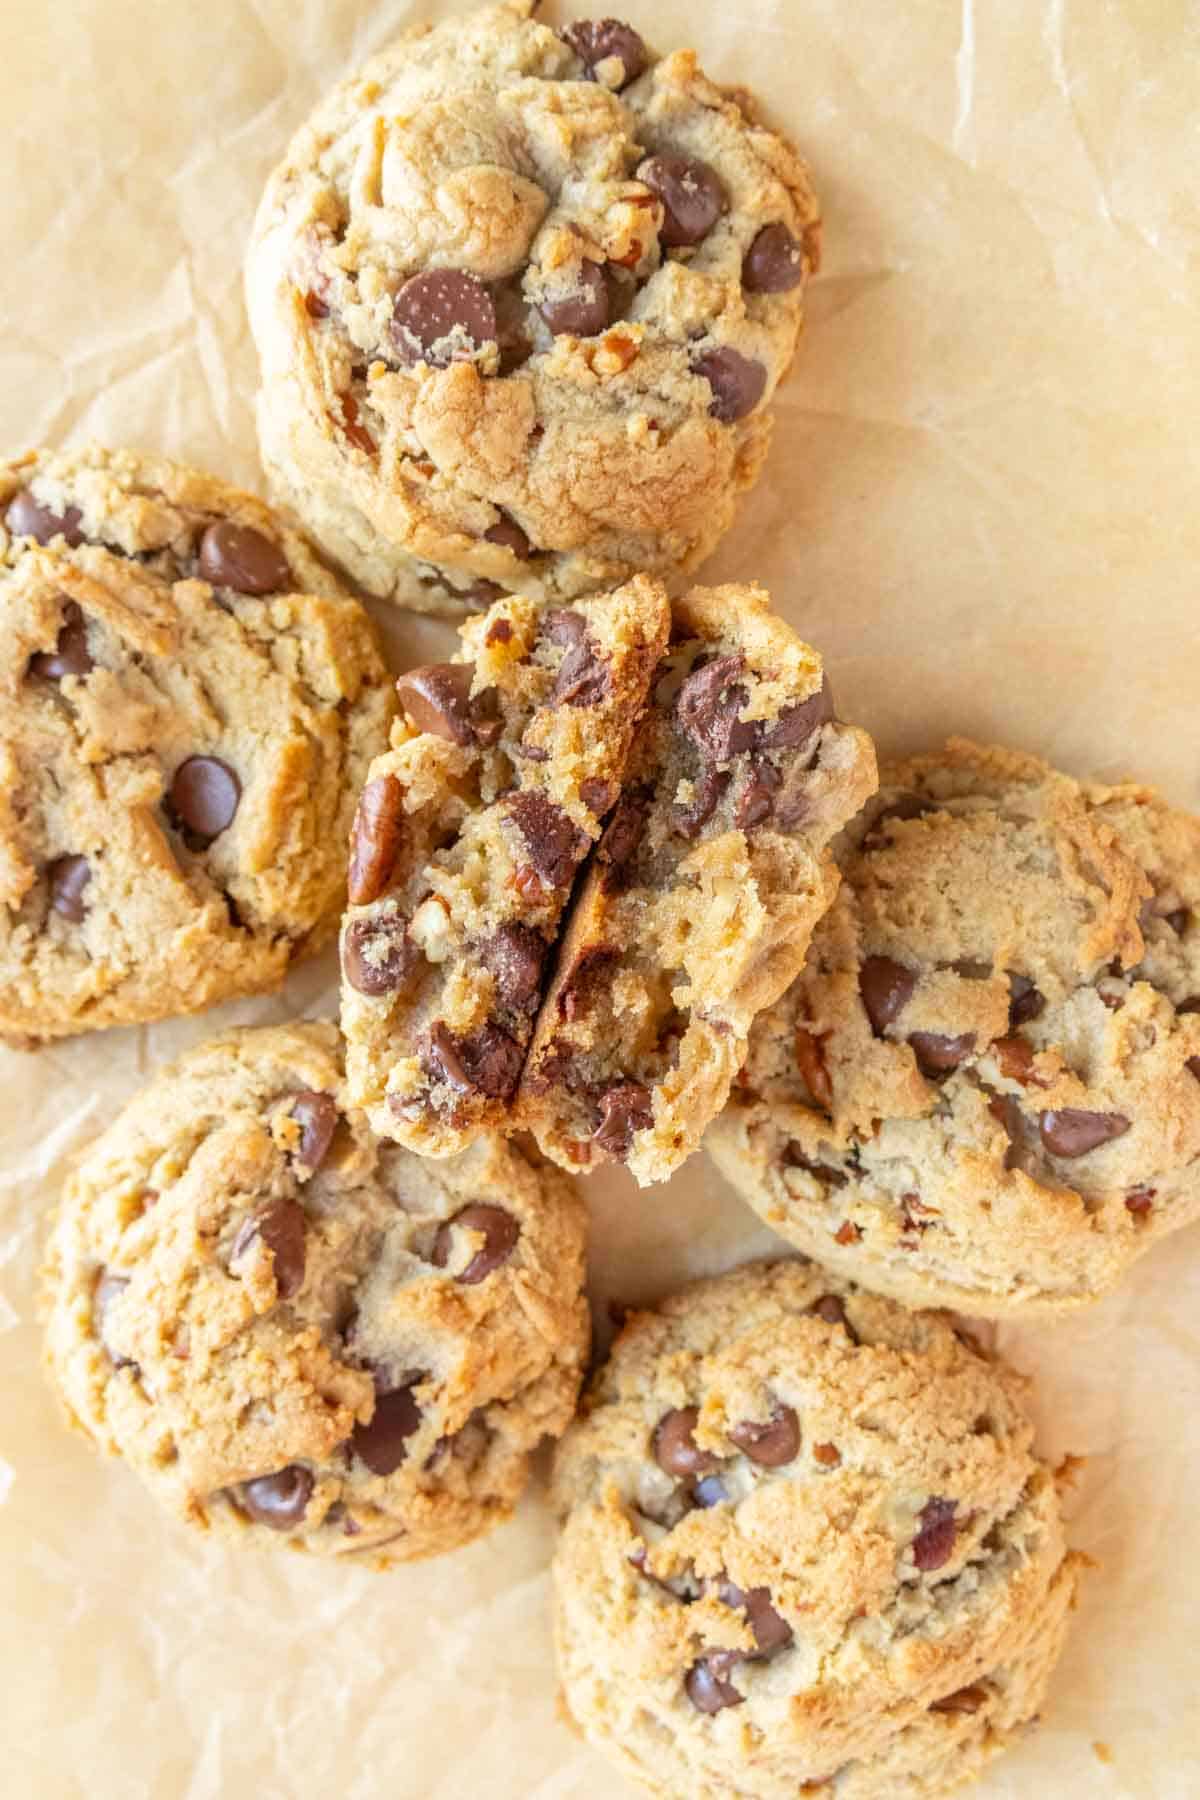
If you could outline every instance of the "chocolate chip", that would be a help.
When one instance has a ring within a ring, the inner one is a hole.
[[[573,822],[565,811],[537,788],[513,794],[508,801],[508,814],[524,841],[531,864],[538,875],[553,888],[562,889],[570,884],[577,866],[589,846],[589,839]]]
[[[637,178],[662,202],[664,217],[659,233],[660,242],[667,247],[690,246],[702,241],[720,216],[726,204],[725,189],[715,171],[703,160],[664,152],[646,159],[636,170]]]
[[[820,688],[805,700],[784,708],[775,723],[761,727],[759,742],[763,749],[797,748],[807,743],[819,727],[834,718],[834,701],[828,677],[824,675]]]
[[[444,268],[422,271],[404,283],[395,298],[390,335],[403,361],[410,366],[422,361],[441,368],[453,361],[471,357],[480,346],[497,339],[497,322],[493,301],[482,281],[465,271]]]
[[[597,856],[608,872],[610,885],[614,886],[639,847],[645,827],[647,802],[643,796],[626,794],[621,797],[600,841]]]
[[[698,1711],[712,1715],[728,1707],[742,1703],[744,1696],[724,1678],[730,1665],[728,1660],[720,1661],[714,1656],[700,1659],[688,1671],[684,1684],[689,1698]]]
[[[925,1031],[910,1033],[907,1040],[915,1054],[922,1073],[931,1079],[953,1071],[971,1054],[975,1045],[975,1032],[958,1035],[947,1035]]]
[[[720,1477],[715,1475],[708,1475],[695,1482],[692,1492],[692,1499],[695,1506],[701,1509],[707,1509],[723,1502],[728,1498],[727,1491]]]
[[[342,970],[349,985],[360,993],[376,996],[392,992],[401,987],[418,960],[419,954],[407,937],[404,922],[398,918],[368,918],[353,920],[345,929],[341,947]]]
[[[581,951],[563,973],[558,988],[557,1005],[560,1015],[572,1023],[583,1010],[594,1003],[601,983],[607,986],[611,978],[611,967],[620,955],[615,946],[604,944],[593,944]]]
[[[648,1088],[636,1081],[625,1081],[611,1085],[599,1098],[601,1118],[590,1141],[615,1160],[623,1161],[628,1155],[636,1132],[652,1127],[654,1120],[651,1094]]]
[[[400,845],[403,823],[403,788],[396,776],[388,774],[368,781],[359,799],[352,828],[348,883],[348,899],[352,905],[368,904],[383,892],[391,875]]]
[[[545,940],[537,931],[520,923],[510,922],[501,926],[477,946],[480,959],[493,976],[497,999],[503,1005],[517,1011],[535,1011],[541,987],[542,972],[547,951]]]
[[[1073,1108],[1041,1112],[1039,1120],[1040,1137],[1047,1151],[1061,1158],[1077,1158],[1122,1135],[1130,1129],[1130,1120],[1121,1114],[1095,1112]]]
[[[195,756],[186,760],[176,771],[171,784],[169,803],[172,816],[193,841],[191,848],[206,849],[232,822],[237,812],[241,796],[241,783],[235,772],[220,759],[208,756]]]
[[[772,762],[765,760],[752,762],[735,810],[735,823],[739,829],[746,831],[765,821],[771,815],[775,795],[782,783],[783,776]]]
[[[33,675],[57,682],[67,676],[85,676],[95,666],[87,645],[86,623],[81,608],[74,601],[67,601],[63,608],[62,621],[53,652],[38,652],[30,657],[29,672]]]
[[[278,1197],[244,1221],[235,1238],[231,1256],[231,1264],[237,1262],[258,1238],[272,1254],[274,1276],[278,1297],[284,1301],[293,1297],[303,1285],[306,1262],[306,1218],[303,1208],[294,1201]]]
[[[652,1452],[657,1463],[664,1472],[676,1478],[685,1478],[710,1473],[719,1468],[721,1459],[696,1445],[693,1433],[699,1418],[699,1408],[695,1406],[668,1410],[659,1420],[652,1435]]]
[[[1005,1151],[1004,1168],[1008,1172],[1023,1168],[1028,1159],[1027,1140],[1024,1117],[1018,1104],[1011,1095],[996,1094],[989,1100],[988,1112],[1003,1128],[1009,1140],[1009,1148]]]
[[[1045,997],[1030,979],[1010,971],[1008,976],[1010,992],[1009,1025],[1012,1030],[1039,1017],[1045,1009]]]
[[[758,293],[777,293],[789,291],[800,284],[804,276],[802,246],[783,222],[771,222],[758,232],[745,255],[742,268],[742,284],[748,291]]]
[[[693,783],[693,796],[689,806],[672,808],[672,823],[675,830],[689,840],[695,839],[716,810],[731,780],[730,772],[721,770],[711,765],[705,765]]]
[[[485,539],[489,542],[511,550],[518,559],[524,561],[529,559],[533,553],[533,548],[527,535],[514,519],[502,514],[499,520],[484,533]],[[511,626],[507,635],[511,636]]]
[[[315,1090],[302,1090],[293,1097],[290,1113],[302,1130],[296,1160],[310,1171],[315,1171],[325,1159],[336,1131],[339,1115],[335,1100],[327,1093]]]
[[[765,1657],[793,1642],[793,1629],[772,1605],[769,1588],[759,1587],[744,1591],[726,1579],[717,1584],[717,1593],[722,1602],[733,1610],[743,1612],[755,1639],[757,1656]]]
[[[985,1705],[988,1697],[987,1689],[978,1685],[971,1685],[959,1689],[932,1704],[929,1711],[941,1713],[975,1715]]]
[[[902,795],[877,813],[862,841],[861,850],[870,853],[891,845],[894,840],[886,831],[886,826],[893,821],[903,821],[926,816],[935,810],[929,803],[915,795]]]
[[[61,515],[36,500],[29,489],[21,489],[12,497],[6,512],[6,524],[11,534],[16,538],[29,537],[43,546],[62,535],[69,547],[77,547],[84,539],[80,530],[81,512],[73,506],[68,506]]]
[[[758,722],[740,720],[738,715],[748,700],[747,689],[738,679],[745,667],[744,658],[739,655],[728,655],[713,660],[692,671],[681,684],[675,699],[674,710],[679,727],[692,741],[706,760],[722,764],[754,746],[758,732]]]
[[[778,1402],[767,1421],[742,1420],[730,1426],[728,1436],[750,1460],[761,1466],[771,1468],[781,1467],[795,1458],[800,1444],[800,1426],[795,1410]]]
[[[431,1258],[433,1265],[444,1269],[450,1257],[454,1229],[470,1230],[483,1236],[485,1242],[455,1279],[459,1285],[477,1285],[508,1260],[519,1237],[519,1225],[512,1215],[500,1207],[474,1202],[463,1208],[448,1222],[440,1226],[435,1238]]]
[[[565,642],[568,646],[560,664],[553,689],[544,704],[551,707],[565,705],[577,706],[597,705],[607,698],[611,688],[611,673],[608,660],[599,653],[580,616],[566,609],[558,609],[547,615],[545,631],[555,642]]]
[[[74,923],[82,922],[86,911],[85,891],[91,879],[91,871],[87,859],[79,855],[67,855],[55,859],[46,867],[50,904],[56,913]]]
[[[282,550],[274,541],[254,528],[227,520],[221,520],[208,525],[200,541],[198,564],[200,576],[214,587],[224,587],[248,595],[258,596],[288,589],[292,584],[291,571]]]
[[[914,1562],[921,1572],[931,1572],[943,1566],[953,1554],[957,1533],[955,1518],[957,1503],[953,1500],[931,1496],[920,1512],[920,1528],[912,1546]]]
[[[477,1092],[489,1098],[505,1098],[511,1093],[519,1076],[523,1059],[520,1047],[505,1031],[490,1023],[469,1035],[456,1037],[441,1020],[430,1029],[428,1059],[433,1074],[460,1092]]]
[[[831,1326],[840,1326],[853,1343],[857,1344],[859,1340],[850,1322],[842,1298],[833,1294],[826,1294],[818,1299],[808,1310],[813,1315],[818,1317]]]
[[[618,61],[622,66],[619,78],[611,83],[616,92],[637,78],[647,66],[648,57],[644,41],[631,26],[613,18],[598,20],[580,20],[562,30],[562,37],[586,65],[590,78],[596,79],[597,65]]]
[[[302,1521],[313,1489],[313,1475],[300,1465],[290,1465],[276,1472],[246,1481],[241,1488],[242,1503],[255,1521],[277,1531],[289,1530]]]
[[[886,956],[870,956],[863,962],[859,976],[860,995],[875,1036],[881,1037],[888,1025],[894,1021],[911,997],[916,985],[917,975],[902,964]]]
[[[557,287],[539,302],[539,310],[546,324],[554,334],[586,338],[597,335],[605,329],[609,322],[611,308],[608,285],[602,265],[584,258],[577,271],[564,278],[570,283],[561,290]]]
[[[350,1440],[352,1449],[373,1473],[380,1476],[389,1476],[405,1461],[408,1449],[407,1440],[420,1428],[421,1414],[410,1384],[377,1394],[374,1413],[367,1424],[356,1424]]]
[[[114,1349],[106,1337],[107,1319],[111,1308],[129,1286],[129,1278],[118,1275],[106,1269],[101,1275],[93,1294],[93,1313],[94,1329],[112,1364],[117,1369],[136,1366],[132,1360]]]
[[[746,358],[730,346],[722,345],[703,353],[692,362],[693,372],[707,381],[712,391],[709,410],[713,417],[724,423],[736,422],[751,412],[761,399],[765,391],[767,376],[766,368],[757,361]]]
[[[417,731],[430,733],[464,747],[474,742],[474,733],[469,713],[469,697],[474,674],[473,664],[465,663],[429,665],[415,668],[398,677],[396,689],[402,707]]]
[[[1200,994],[1187,997],[1175,1007],[1176,1013],[1181,1016],[1187,1014],[1200,1013]]]

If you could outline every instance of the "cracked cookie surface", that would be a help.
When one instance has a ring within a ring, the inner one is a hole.
[[[102,1450],[123,1456],[160,1500],[185,1521],[240,1542],[346,1557],[385,1550],[387,1560],[412,1560],[456,1547],[505,1518],[525,1485],[531,1451],[569,1422],[587,1353],[583,1205],[565,1178],[487,1135],[456,1159],[433,1163],[376,1140],[346,1097],[338,1034],[331,1023],[231,1032],[196,1050],[138,1094],[84,1156],[69,1181],[50,1236],[44,1282],[47,1370],[73,1422]]]
[[[378,1132],[436,1157],[464,1148],[481,1128],[511,1125],[511,1102],[534,1024],[553,947],[576,875],[619,795],[634,732],[668,637],[670,618],[664,589],[640,576],[614,592],[553,609],[512,596],[462,626],[459,661],[410,670],[398,682],[403,714],[393,728],[392,749],[372,764],[352,832],[348,912],[342,929],[343,1027],[351,1092]]]
[[[257,414],[262,455],[274,482],[320,543],[371,592],[423,611],[469,610],[503,589],[555,600],[614,585],[637,571],[665,575],[694,568],[716,545],[767,454],[770,401],[796,350],[805,285],[819,258],[819,211],[803,164],[787,140],[760,124],[749,95],[713,86],[687,49],[657,58],[630,27],[609,19],[551,27],[532,18],[532,0],[510,3],[406,33],[323,100],[271,177],[258,212],[246,269],[247,300],[263,373]]]
[[[957,1333],[945,1315],[909,1313],[805,1262],[753,1265],[694,1285],[627,1323],[556,1454],[553,1495],[564,1524],[554,1564],[558,1661],[565,1707],[583,1732],[651,1793],[670,1796],[875,1800],[880,1793],[918,1800],[969,1779],[1037,1712],[1062,1644],[1079,1564],[1065,1549],[1054,1478],[1033,1453],[1022,1378]]]
[[[671,647],[656,673],[652,704],[635,742],[619,803],[580,886],[522,1077],[516,1115],[550,1157],[569,1169],[620,1159],[643,1185],[664,1179],[692,1152],[729,1093],[755,1015],[778,998],[801,967],[813,926],[830,905],[839,880],[827,845],[875,788],[874,748],[865,733],[836,719],[820,656],[769,610],[767,595],[750,586],[695,589],[673,604]]]
[[[942,751],[885,768],[880,792],[835,848],[844,878],[837,901],[815,933],[808,965],[778,1005],[758,1020],[734,1098],[705,1141],[725,1176],[774,1229],[820,1261],[909,1304],[946,1304],[983,1315],[1069,1309],[1104,1295],[1151,1242],[1200,1216],[1200,820],[1169,808],[1148,788],[1079,783],[1030,756],[954,740]]]
[[[0,602],[6,627],[0,661],[0,1033],[17,1044],[196,1010],[226,997],[276,987],[290,963],[331,937],[344,892],[344,847],[356,794],[369,760],[383,745],[395,704],[371,621],[301,538],[258,500],[207,476],[155,457],[93,448],[32,455],[0,465]]]

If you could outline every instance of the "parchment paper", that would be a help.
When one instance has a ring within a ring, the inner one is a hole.
[[[621,0],[655,45],[695,42],[717,78],[752,83],[808,150],[826,206],[827,258],[798,371],[780,401],[769,473],[709,572],[760,579],[830,660],[842,708],[891,748],[922,746],[951,728],[1031,746],[1077,772],[1142,772],[1182,804],[1199,805],[1197,570],[1200,565],[1200,146],[1197,97],[1200,10],[1182,0],[936,0],[905,8],[886,0]],[[286,1556],[234,1556],[162,1519],[135,1479],[64,1433],[38,1374],[32,1291],[42,1223],[65,1164],[155,1066],[223,1025],[333,1009],[329,961],[297,971],[284,996],[141,1032],[112,1032],[28,1058],[0,1052],[0,1555],[0,1792],[17,1797],[396,1800],[616,1800],[628,1790],[556,1720],[548,1619],[549,1518],[536,1491],[509,1527],[452,1558],[383,1575]],[[0,70],[4,445],[96,437],[160,448],[254,484],[253,357],[240,296],[241,253],[262,178],[313,99],[422,6],[288,0],[7,0]],[[1160,1245],[1117,1297],[1072,1324],[1000,1334],[1017,1363],[1037,1373],[1044,1447],[1088,1457],[1071,1509],[1073,1541],[1098,1559],[1042,1726],[984,1784],[987,1800],[1194,1800],[1200,1792],[1200,1230]],[[639,1299],[772,1246],[700,1158],[667,1188],[639,1195],[619,1173],[592,1180],[595,1298]],[[428,624],[399,634],[414,657],[445,640]]]

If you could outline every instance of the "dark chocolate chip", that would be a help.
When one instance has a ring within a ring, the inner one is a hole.
[[[396,776],[389,774],[375,778],[366,784],[359,799],[353,823],[347,885],[351,905],[366,904],[376,899],[386,888],[399,850],[403,824],[403,788]]]
[[[483,1281],[509,1258],[517,1242],[520,1227],[513,1215],[500,1207],[474,1202],[463,1208],[448,1222],[440,1226],[435,1238],[431,1258],[433,1265],[443,1269],[449,1260],[455,1227],[483,1235],[484,1243],[463,1270],[455,1278],[459,1285],[475,1285]]]
[[[782,782],[782,775],[773,763],[764,759],[752,763],[735,809],[735,823],[739,829],[746,831],[765,821],[771,814],[775,796]]]
[[[947,1035],[925,1031],[910,1033],[907,1041],[915,1054],[922,1073],[931,1078],[953,1071],[971,1054],[975,1045],[975,1034]]]
[[[931,1705],[930,1711],[940,1713],[975,1715],[987,1703],[988,1690],[980,1685],[971,1685],[959,1689]]]
[[[709,1715],[742,1703],[744,1696],[724,1678],[729,1666],[728,1661],[719,1661],[715,1655],[698,1660],[688,1671],[684,1684],[688,1697],[697,1710]]]
[[[778,1402],[767,1421],[742,1420],[729,1427],[728,1436],[750,1460],[764,1467],[773,1468],[782,1466],[794,1459],[800,1446],[800,1426],[795,1410]]]
[[[685,1478],[710,1473],[719,1468],[721,1459],[711,1452],[701,1449],[694,1441],[693,1433],[699,1417],[698,1406],[670,1409],[659,1420],[652,1435],[652,1452],[657,1463],[664,1472],[676,1478]]]
[[[693,782],[693,795],[690,805],[672,808],[672,822],[675,830],[689,840],[695,839],[716,810],[731,780],[731,773],[706,764]]]
[[[609,984],[611,967],[620,954],[613,945],[595,944],[583,949],[564,972],[558,988],[557,1005],[560,1015],[570,1022],[574,1021],[583,1009],[594,1003],[600,984]]]
[[[955,1521],[957,1501],[931,1496],[920,1512],[920,1528],[912,1546],[914,1561],[919,1571],[929,1572],[939,1569],[950,1559],[955,1547],[957,1528]]]
[[[693,372],[707,381],[712,391],[709,410],[713,417],[724,423],[736,422],[750,413],[762,398],[766,387],[767,373],[765,367],[757,361],[746,358],[730,346],[722,345],[700,354],[692,363]]]
[[[489,1098],[506,1098],[516,1085],[523,1059],[519,1044],[498,1026],[488,1023],[470,1035],[456,1037],[441,1020],[430,1029],[428,1059],[433,1074],[460,1092],[477,1092]]]
[[[585,258],[574,273],[564,279],[570,284],[560,288],[556,285],[548,295],[539,302],[539,310],[546,324],[554,334],[586,338],[598,335],[609,323],[611,307],[608,285],[603,266]]]
[[[1079,1157],[1122,1135],[1130,1129],[1130,1120],[1121,1114],[1095,1112],[1073,1108],[1041,1112],[1039,1120],[1040,1137],[1046,1150],[1062,1159]]]
[[[53,860],[46,868],[51,908],[61,916],[74,923],[82,922],[86,911],[85,891],[91,879],[91,870],[87,859],[79,855],[66,855]]]
[[[891,845],[894,840],[885,827],[893,821],[905,821],[926,816],[935,809],[929,803],[915,794],[900,796],[877,813],[862,841],[861,850],[869,853]]]
[[[68,506],[61,515],[37,501],[29,489],[21,489],[12,497],[6,512],[6,524],[13,537],[29,537],[44,546],[60,535],[70,547],[77,547],[84,539],[80,530],[81,512],[73,506]]]
[[[636,176],[660,201],[665,212],[659,234],[660,242],[667,247],[691,246],[701,241],[713,227],[726,205],[725,189],[714,169],[703,160],[670,153],[649,156],[637,169]]]
[[[558,609],[547,616],[545,631],[552,640],[567,646],[558,670],[553,689],[544,704],[548,706],[570,705],[574,706],[597,705],[607,698],[611,688],[611,673],[608,659],[601,655],[587,631],[585,621],[570,609]]]
[[[840,1326],[855,1345],[859,1341],[846,1313],[844,1303],[838,1295],[826,1294],[818,1299],[809,1309],[810,1313],[818,1317],[831,1326]]]
[[[517,522],[507,515],[502,514],[498,521],[483,533],[487,541],[508,549],[519,559],[523,561],[528,560],[533,553],[533,548],[527,535]]]
[[[1186,998],[1175,1007],[1177,1015],[1200,1013],[1200,995],[1194,995]]]
[[[446,268],[427,270],[411,277],[400,289],[394,302],[391,336],[403,361],[411,366],[422,361],[442,368],[452,361],[471,357],[479,347],[497,338],[496,312],[489,291],[479,279],[464,271]]]
[[[412,1384],[377,1394],[374,1413],[367,1424],[356,1424],[350,1440],[352,1449],[374,1474],[387,1477],[402,1465],[408,1453],[408,1439],[419,1429],[421,1418],[420,1408],[414,1397]]]
[[[1011,1030],[1038,1017],[1045,1009],[1045,998],[1033,982],[1026,977],[1010,971],[1008,976],[1010,991],[1010,1002],[1009,1021]]]
[[[507,802],[509,816],[525,843],[529,860],[537,874],[553,888],[567,888],[589,844],[588,836],[576,826],[565,811],[538,789],[530,789],[513,794]]]
[[[561,35],[585,64],[590,77],[594,79],[597,65],[618,60],[622,66],[622,76],[613,84],[617,91],[636,79],[647,66],[648,57],[644,41],[630,25],[612,18],[598,20],[580,20],[563,29]]]
[[[254,528],[221,519],[209,525],[201,537],[198,562],[200,576],[214,587],[224,587],[248,595],[259,596],[288,589],[292,584],[291,571],[282,550],[274,541]]]
[[[85,676],[95,666],[87,645],[86,623],[81,608],[73,601],[67,601],[63,608],[62,621],[53,652],[37,652],[30,658],[29,673],[57,682],[67,676]]]
[[[402,707],[417,730],[435,735],[462,746],[472,744],[474,737],[469,711],[470,690],[474,675],[473,664],[463,663],[429,665],[415,668],[400,676],[396,683],[396,690]]]
[[[419,959],[419,953],[407,937],[404,922],[398,918],[377,918],[365,917],[350,922],[345,928],[341,948],[342,970],[349,985],[361,993],[376,996],[392,992],[401,987]]]
[[[875,1036],[883,1036],[886,1027],[894,1021],[911,997],[916,985],[917,975],[902,964],[886,956],[870,956],[863,962],[859,976],[860,995]]]
[[[480,959],[493,976],[496,995],[500,1004],[517,1011],[535,1011],[539,995],[547,945],[539,932],[520,923],[510,922],[502,925],[477,946]]]
[[[760,229],[745,255],[742,270],[742,284],[748,291],[758,293],[779,293],[789,291],[800,284],[804,275],[802,245],[782,222],[773,222]]]
[[[315,1171],[325,1159],[335,1134],[339,1119],[336,1102],[330,1094],[315,1090],[301,1090],[294,1095],[290,1109],[291,1116],[301,1127],[300,1143],[296,1152],[296,1161],[311,1171]]]
[[[625,794],[621,798],[601,838],[598,850],[598,859],[608,869],[610,882],[615,883],[638,849],[645,828],[647,808],[646,798],[638,795]]]
[[[102,1273],[93,1293],[93,1313],[94,1329],[110,1360],[115,1368],[136,1367],[133,1361],[113,1348],[106,1335],[108,1314],[115,1303],[129,1286],[129,1278],[118,1275],[106,1269]]]
[[[615,1160],[624,1160],[628,1155],[635,1133],[653,1126],[653,1109],[650,1090],[637,1081],[623,1081],[609,1087],[599,1098],[601,1118],[590,1141]]]
[[[1005,1153],[1004,1168],[1008,1172],[1023,1168],[1027,1160],[1027,1137],[1024,1118],[1019,1105],[1012,1095],[996,1094],[989,1100],[988,1112],[1003,1128],[1009,1140],[1009,1146]]]
[[[312,1474],[300,1465],[290,1465],[276,1472],[246,1481],[241,1490],[242,1503],[255,1521],[278,1531],[290,1530],[303,1520],[314,1485]]]
[[[208,755],[188,758],[176,771],[171,784],[169,804],[173,817],[194,842],[193,848],[205,849],[231,824],[237,812],[241,796],[241,785],[237,774],[222,760]]]
[[[753,748],[759,729],[757,721],[741,721],[738,715],[749,697],[739,678],[744,668],[744,658],[739,655],[726,655],[693,670],[680,685],[674,704],[675,717],[681,730],[691,739],[705,759],[717,763],[727,763],[734,755]]]
[[[765,749],[798,748],[807,743],[820,726],[834,718],[834,704],[831,686],[826,675],[819,689],[805,700],[792,705],[783,710],[774,724],[765,724],[761,729],[759,740],[760,746]]]
[[[303,1284],[306,1262],[306,1218],[303,1208],[294,1201],[278,1197],[245,1220],[235,1236],[230,1263],[236,1263],[257,1238],[272,1252],[274,1276],[279,1299],[286,1300],[294,1296]]]
[[[792,1642],[794,1634],[792,1628],[773,1606],[768,1588],[761,1586],[744,1591],[728,1580],[718,1582],[717,1593],[722,1602],[733,1610],[743,1612],[755,1638],[757,1655],[764,1658]]]

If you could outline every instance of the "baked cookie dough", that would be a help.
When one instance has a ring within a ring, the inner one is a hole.
[[[750,96],[712,85],[687,49],[658,58],[629,25],[607,18],[553,28],[532,18],[534,0],[508,3],[407,32],[322,101],[271,177],[257,215],[246,270],[247,300],[263,373],[257,413],[262,456],[277,488],[322,545],[372,593],[427,612],[472,609],[504,590],[555,600],[614,585],[636,572],[666,575],[695,568],[730,526],[739,495],[754,483],[768,448],[770,401],[796,350],[806,281],[818,263],[819,213],[804,165],[787,140],[760,124]]]
[[[330,1023],[228,1033],[189,1055],[136,1096],[84,1157],[69,1182],[50,1237],[45,1283],[47,1369],[72,1419],[102,1450],[121,1455],[181,1519],[242,1544],[281,1545],[336,1557],[386,1550],[387,1559],[410,1560],[452,1549],[507,1517],[525,1484],[531,1451],[570,1420],[587,1350],[583,1207],[567,1180],[487,1135],[457,1159],[433,1163],[377,1141],[346,1099],[338,1034]]]
[[[432,1156],[463,1149],[481,1129],[511,1124],[511,1100],[533,1028],[553,945],[576,875],[620,793],[629,749],[670,631],[667,594],[658,583],[640,576],[612,593],[552,609],[512,596],[462,626],[458,661],[410,670],[397,682],[404,714],[393,727],[392,749],[372,764],[350,841],[349,908],[342,930],[343,1010],[350,1092],[377,1132]]]
[[[752,1264],[720,1279],[700,1282],[627,1324],[557,1452],[553,1494],[564,1523],[554,1567],[559,1667],[566,1710],[584,1734],[652,1794],[692,1799],[920,1800],[970,1779],[1038,1711],[1064,1636],[1080,1561],[1065,1550],[1054,1478],[1032,1452],[1022,1377],[985,1355],[942,1315],[910,1313],[804,1263]]]
[[[91,448],[33,454],[0,466],[0,850],[0,1036],[19,1044],[192,1011],[229,996],[276,987],[292,960],[316,948],[333,933],[344,892],[344,847],[356,796],[370,759],[384,745],[395,702],[371,622],[300,537],[254,497],[162,458]]]
[[[697,1146],[705,1127],[725,1103],[756,1014],[777,999],[803,964],[813,926],[832,902],[839,878],[826,845],[874,790],[877,768],[868,735],[837,720],[820,656],[770,611],[766,594],[752,586],[695,589],[674,604],[671,647],[656,675],[652,705],[635,744],[620,799],[576,899],[522,1077],[516,1116],[551,1158],[570,1169],[621,1159],[642,1185],[665,1179]]]
[[[808,965],[778,1006],[758,1018],[734,1099],[705,1142],[721,1170],[772,1228],[827,1265],[912,1305],[945,1304],[983,1315],[1065,1311],[1098,1298],[1158,1238],[1200,1216],[1200,820],[1170,809],[1146,787],[1082,785],[1033,757],[953,739],[944,750],[885,768],[882,789],[836,847],[844,879],[837,901],[815,932]]]

